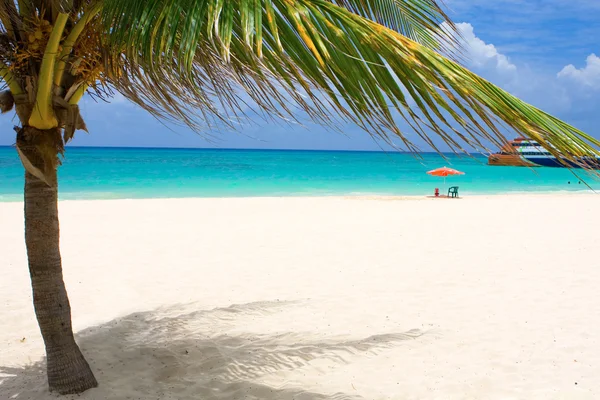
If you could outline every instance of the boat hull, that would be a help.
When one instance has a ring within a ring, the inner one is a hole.
[[[545,167],[562,168],[581,168],[584,167],[580,164],[565,160],[563,164],[557,159],[553,157],[524,157],[527,161],[536,165]],[[596,159],[590,159],[588,160],[582,160],[588,167],[596,169],[600,169],[600,160]]]
[[[488,165],[495,166],[523,166],[534,167],[537,165],[528,161],[522,157],[516,154],[493,154],[488,157]]]

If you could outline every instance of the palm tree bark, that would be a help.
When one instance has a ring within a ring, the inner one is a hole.
[[[32,283],[34,308],[46,349],[48,382],[50,391],[66,394],[79,393],[97,386],[97,382],[88,364],[75,341],[72,329],[70,304],[63,279],[59,240],[57,173],[55,165],[46,175],[49,185],[29,172],[25,173],[24,209],[25,221],[25,235],[30,274]],[[51,148],[41,148],[34,138],[49,133],[29,127],[23,127],[17,138],[17,144],[21,153],[26,153],[29,160],[34,167],[44,170],[44,158],[39,155],[44,151],[56,151]]]

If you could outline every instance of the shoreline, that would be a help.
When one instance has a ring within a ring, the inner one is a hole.
[[[178,200],[199,200],[232,199],[335,199],[380,200],[440,200],[446,198],[443,196],[436,198],[432,195],[402,195],[370,194],[367,193],[363,194],[358,194],[304,195],[260,196],[218,196],[204,197],[200,196],[180,197],[165,197],[101,198],[61,199],[59,194],[59,202],[84,202],[107,201],[155,201]],[[488,198],[530,196],[542,197],[563,196],[584,196],[599,195],[600,191],[596,191],[587,189],[589,190],[565,191],[542,191],[520,192],[492,193],[487,194],[477,193],[471,194],[467,192],[456,200],[463,200],[473,198]],[[0,204],[23,203],[23,199],[7,200],[2,200],[0,194]]]
[[[452,156],[445,159],[432,154],[423,154],[420,160],[399,152],[387,155],[376,152],[361,153],[320,151],[316,152],[266,152],[258,150],[240,153],[224,151],[211,152],[202,150],[192,153],[181,150],[158,153],[154,150],[132,149],[129,153],[115,148],[104,151],[92,149],[73,153],[63,164],[59,172],[59,200],[88,200],[170,198],[295,197],[382,196],[389,197],[416,197],[432,195],[435,188],[440,188],[443,193],[450,186],[459,186],[461,196],[488,195],[569,192],[586,192],[590,190],[584,183],[578,184],[579,177],[596,190],[600,190],[600,181],[587,173],[570,171],[563,168],[543,168],[534,170],[530,168],[491,167],[484,163]],[[23,179],[22,165],[16,156],[0,158],[5,177],[0,183],[0,202],[22,201]],[[464,176],[448,178],[446,185],[441,177],[430,176],[427,171],[446,164],[465,173]]]

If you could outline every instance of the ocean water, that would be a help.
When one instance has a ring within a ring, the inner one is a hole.
[[[379,195],[431,195],[436,187],[443,192],[451,185],[460,186],[460,195],[526,192],[548,192],[589,190],[570,170],[555,168],[491,167],[486,165],[486,157],[480,156],[472,157],[448,155],[446,160],[439,155],[426,153],[420,159],[411,154],[374,152],[309,151],[176,149],[104,148],[83,148],[69,147],[59,171],[60,199],[166,198],[201,197],[287,196],[354,195],[372,194]],[[0,147],[0,201],[22,201],[23,170],[14,147]],[[448,166],[463,171],[465,175],[446,178],[446,185],[442,178],[429,176],[425,171],[444,166]],[[578,171],[593,189],[600,190],[600,181],[583,172]]]

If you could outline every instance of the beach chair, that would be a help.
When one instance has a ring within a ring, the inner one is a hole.
[[[456,198],[460,196],[458,196],[458,191],[459,187],[457,186],[453,186],[448,189],[448,197]]]

